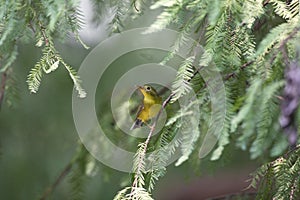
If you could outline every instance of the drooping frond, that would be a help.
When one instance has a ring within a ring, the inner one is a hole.
[[[246,24],[247,28],[252,28],[253,25],[256,19],[258,19],[263,13],[264,15],[263,2],[265,1],[261,0],[246,0],[243,5],[243,14],[242,23],[245,24]]]
[[[30,71],[30,72],[27,78],[28,87],[30,91],[30,92],[35,93],[38,91],[40,84],[43,73],[42,75],[42,66],[41,62],[38,62]]]
[[[43,49],[43,54],[40,60],[31,70],[28,76],[27,81],[29,89],[32,93],[36,93],[38,91],[43,73],[43,72],[47,74],[48,74],[54,71],[58,68],[60,63],[64,66],[69,73],[69,75],[71,78],[74,84],[74,86],[79,95],[80,98],[84,98],[86,96],[86,92],[84,90],[81,86],[81,82],[79,77],[74,69],[66,63],[64,61],[56,50],[50,38],[49,39],[48,43]]]
[[[153,199],[146,189],[144,188],[145,184],[146,164],[146,155],[147,145],[149,145],[145,142],[138,144],[138,149],[135,155],[134,159],[133,168],[134,176],[134,180],[131,187],[127,187],[120,191],[118,193],[114,198],[116,200],[153,200]]]
[[[177,109],[177,104],[168,115],[167,122],[159,134],[154,136],[148,146],[145,142],[139,144],[133,164],[133,177],[135,181],[132,187],[126,187],[119,192],[115,199],[152,199],[152,192],[156,183],[166,172],[170,160],[179,150],[182,154],[176,162],[176,166],[195,160],[193,152],[200,147],[203,138],[199,137],[200,133],[205,133],[209,129],[211,118],[218,118],[225,117],[223,126],[217,126],[222,130],[220,134],[215,130],[213,137],[217,143],[210,157],[217,163],[226,148],[234,146],[248,152],[252,159],[274,156],[282,156],[273,162],[263,165],[256,174],[252,185],[259,185],[261,189],[257,195],[257,199],[299,199],[300,194],[299,181],[299,147],[283,155],[289,144],[278,123],[278,118],[280,111],[280,105],[285,98],[280,95],[285,67],[294,60],[299,60],[297,56],[298,52],[296,45],[299,39],[299,0],[291,0],[158,0],[146,2],[154,5],[150,6],[150,14],[160,11],[146,33],[153,33],[171,27],[178,31],[178,37],[171,51],[164,62],[173,57],[192,39],[202,44],[205,51],[193,56],[190,51],[186,51],[187,58],[180,67],[172,86],[173,97],[171,103],[176,103],[194,92],[195,102],[206,101],[199,104],[200,114],[199,119],[195,107]],[[63,67],[67,70],[76,90],[81,98],[86,96],[76,71],[64,61],[54,45],[54,41],[64,39],[70,32],[84,45],[78,35],[78,30],[83,26],[82,14],[78,9],[78,0],[62,1],[53,0],[27,1],[15,0],[0,4],[0,73],[8,72],[16,59],[18,54],[17,45],[32,41],[36,42],[36,47],[42,48],[42,56],[30,71],[27,82],[31,92],[37,92],[39,88],[42,77],[54,71],[59,67]],[[126,28],[126,22],[142,14],[141,9],[144,0],[109,1],[95,0],[98,9],[108,4],[113,8],[112,29],[119,32]],[[221,105],[213,105],[213,97],[209,97],[209,92],[219,92],[215,90],[210,91],[209,78],[195,70],[214,67],[226,87],[225,108],[224,113],[211,116],[213,110]],[[90,173],[74,171],[74,191],[81,191],[82,185],[77,185],[85,175],[91,174],[93,163],[83,159],[83,169],[90,163]],[[111,124],[111,113],[104,116],[106,120],[101,120],[101,124]],[[118,114],[125,119],[127,115],[124,109]],[[6,93],[9,86],[1,83],[5,88]],[[72,198],[79,198],[81,194]],[[299,123],[298,117],[295,122]]]
[[[227,88],[226,93],[226,107],[225,120],[223,125],[222,130],[219,136],[218,135],[218,140],[217,147],[213,152],[210,159],[213,161],[218,160],[221,156],[224,150],[225,146],[229,144],[230,140],[229,141],[230,133],[230,121],[231,121],[234,114],[233,111],[233,104],[231,100],[230,102],[230,96],[234,95],[232,94],[234,93],[229,92]]]
[[[125,189],[120,190],[114,198],[113,200],[126,200],[126,193],[132,188],[128,187],[123,188]]]
[[[155,153],[154,151],[148,159],[149,161],[149,165],[151,166],[146,177],[147,185],[147,189],[150,193],[154,188],[155,184],[158,179],[164,175],[166,171],[166,167],[168,164],[168,162],[175,153],[177,148],[178,148],[181,143],[181,138],[176,136],[182,124],[181,120],[178,118],[174,116],[174,118],[173,119],[169,119],[160,136],[155,144],[156,148]]]
[[[20,98],[20,83],[18,80],[17,75],[15,71],[13,71],[13,68],[9,68],[8,70],[4,72],[5,74],[3,75],[1,80],[2,84],[5,83],[5,87],[4,85],[0,86],[2,87],[2,97],[1,101],[5,100],[4,101],[4,102],[8,107],[13,108],[17,106],[15,105],[18,105]],[[4,78],[7,80],[2,80]],[[1,104],[0,107],[1,109]]]
[[[81,83],[80,77],[78,76],[76,71],[70,66],[67,64],[59,57],[60,62],[62,63],[69,73],[69,75],[71,78],[74,84],[74,86],[76,90],[77,91],[80,98],[82,98],[86,97],[86,93],[84,89],[82,88]]]
[[[270,0],[270,3],[272,3],[275,9],[275,13],[281,17],[288,21],[294,18],[298,15],[299,17],[299,1],[297,0],[293,0],[291,1],[287,4],[286,2],[278,0]]]
[[[256,158],[264,153],[264,151],[270,147],[272,143],[277,137],[274,133],[273,126],[273,122],[277,123],[278,111],[279,110],[275,103],[276,101],[275,95],[283,85],[283,82],[275,82],[271,84],[264,86],[261,80],[253,80],[253,84],[249,87],[244,104],[240,109],[238,113],[231,122],[231,131],[236,133],[238,125],[241,123],[242,134],[241,134],[238,139],[237,145],[245,151],[250,142],[252,143],[250,148],[251,158]],[[254,136],[255,140],[253,142],[252,140]]]
[[[153,23],[152,24],[145,33],[151,33],[156,32],[165,28],[171,23],[173,23],[177,21],[178,13],[180,10],[181,6],[178,1],[174,0],[170,1],[164,1],[166,2],[168,7],[165,7],[163,12],[158,16],[157,17],[156,21]],[[166,6],[165,4],[161,5],[161,3],[159,0],[158,2],[149,8],[153,9],[157,9],[156,8],[161,6]]]
[[[255,59],[260,60],[273,49],[272,47],[276,44],[285,39],[291,31],[292,31],[296,24],[295,25],[296,22],[292,24],[290,23],[283,23],[276,27],[272,29],[268,35],[259,43],[258,48],[255,54]]]
[[[179,112],[183,112],[184,118],[180,119],[182,120],[181,124],[180,133],[181,136],[180,141],[181,141],[180,146],[182,154],[175,164],[175,166],[179,166],[180,165],[188,159],[195,147],[196,146],[194,146],[200,135],[199,124],[199,114],[196,109],[199,109],[199,103],[203,103],[198,100],[194,100],[196,101],[190,103],[186,108],[184,108]],[[186,114],[189,113],[191,114]]]
[[[146,172],[146,155],[147,145],[144,141],[144,143],[140,143],[138,146],[138,149],[135,155],[134,159],[133,168],[133,172],[135,173],[134,178],[136,182],[133,187],[143,188],[143,187],[145,184],[145,180],[144,175]]]
[[[299,171],[300,167],[299,150],[299,145],[297,148],[287,153],[286,156],[277,158],[277,159],[269,163],[262,165],[256,172],[252,174],[252,181],[250,186],[255,188],[259,187],[257,198],[264,199],[296,199],[299,197],[300,189],[299,181],[300,181]],[[259,181],[261,183],[258,185]]]
[[[190,80],[193,75],[194,70],[193,65],[195,57],[196,56],[191,56],[185,60],[180,67],[177,73],[177,77],[172,86],[172,91],[174,95],[172,98],[171,102],[174,102],[184,95],[188,93],[192,88],[190,81]]]
[[[82,19],[82,15],[79,10],[79,2],[75,0],[60,2],[62,1],[51,1],[25,2],[17,0],[19,1],[8,1],[0,5],[0,15],[1,19],[0,26],[0,42],[1,66],[0,73],[1,73],[9,69],[17,58],[18,54],[18,44],[32,42],[35,38],[37,42],[36,47],[42,47],[42,57],[31,70],[27,80],[30,92],[37,93],[43,73],[49,73],[55,70],[59,65],[64,63],[65,68],[69,71],[71,77],[74,82],[75,87],[78,91],[81,97],[85,96],[84,92],[80,86],[78,76],[76,76],[75,71],[63,61],[61,56],[54,47],[53,42],[53,36],[57,39],[64,40],[70,31],[85,48],[86,46],[79,37],[78,32],[81,27],[84,23]]]
[[[186,23],[182,29],[183,30],[180,30],[179,34],[175,41],[173,47],[172,45],[172,49],[164,59],[164,60],[160,63],[164,65],[165,64],[170,60],[179,52],[180,48],[184,47],[190,40],[190,34],[192,26],[190,23]]]
[[[79,35],[79,30],[81,30],[83,28],[85,24],[83,11],[82,11],[78,8],[71,7],[65,15],[66,15],[66,19],[68,20],[68,24],[70,25],[71,30],[74,35],[76,39],[85,49],[89,49],[89,48],[82,40]]]
[[[247,95],[245,103],[236,116],[232,119],[231,124],[231,132],[235,132],[239,123],[243,121],[246,116],[248,115],[252,108],[252,106],[254,103],[255,99],[257,96],[257,92],[261,85],[261,80],[254,80],[247,92]]]
[[[272,123],[274,120],[274,116],[276,121],[278,114],[278,108],[276,104],[276,99],[273,99],[277,91],[283,86],[283,82],[276,82],[274,83],[269,85],[265,87],[262,94],[261,95],[260,105],[256,116],[257,121],[256,128],[257,132],[257,136],[255,140],[253,142],[250,148],[251,158],[256,158],[264,153],[268,148],[268,147],[272,145],[272,139],[270,138],[276,138],[276,137],[272,131]]]
[[[111,22],[112,28],[112,32],[121,32],[121,31],[123,28],[123,22],[126,18],[128,14],[129,10],[131,6],[130,0],[124,0],[122,1],[116,1],[116,5],[114,7],[114,11],[115,13],[113,18]]]
[[[139,188],[135,188],[128,194],[127,194],[125,199],[123,200],[153,200],[153,199],[149,193],[143,188],[141,187],[137,187]]]
[[[6,71],[14,62],[17,58],[18,54],[18,49],[17,45],[14,44],[12,47],[14,49],[9,50],[7,49],[3,50],[6,51],[7,54],[4,54],[4,58],[2,58],[4,61],[5,65],[0,69],[0,73]]]

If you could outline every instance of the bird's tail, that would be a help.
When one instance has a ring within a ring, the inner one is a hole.
[[[131,126],[130,130],[132,130],[136,128],[141,127],[143,125],[143,121],[139,119],[136,119],[132,126]]]

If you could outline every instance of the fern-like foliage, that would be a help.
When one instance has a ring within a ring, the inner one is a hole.
[[[270,3],[272,3],[274,7],[275,11],[276,14],[288,21],[298,16],[299,16],[299,1],[295,0],[290,1],[288,4],[286,2],[278,0],[270,0]]]
[[[246,0],[244,4],[243,5],[243,14],[242,23],[245,24],[246,24],[247,28],[252,28],[253,25],[256,19],[258,19],[264,13],[263,6],[263,0]]]
[[[179,166],[180,165],[188,159],[195,147],[196,146],[194,146],[198,139],[200,135],[199,124],[199,113],[195,112],[199,107],[199,104],[204,102],[202,102],[197,99],[197,100],[191,102],[188,106],[184,108],[183,107],[181,112],[184,117],[181,118],[181,123],[180,134],[182,135],[180,138],[180,146],[182,154],[175,164],[175,166]]]
[[[156,9],[160,7],[164,7],[164,11],[159,15],[154,23],[150,26],[146,32],[146,33],[150,33],[155,32],[167,27],[170,24],[177,21],[179,11],[180,11],[182,7],[182,3],[179,1],[174,0],[170,0],[168,1],[159,1],[154,4],[149,8],[154,9]]]
[[[171,101],[174,102],[184,95],[186,95],[192,88],[191,83],[190,85],[190,80],[194,73],[193,74],[194,70],[193,65],[195,58],[195,56],[192,56],[188,58],[183,62],[178,71],[176,79],[173,84],[172,87],[173,92],[174,96],[173,96]]]
[[[273,127],[277,122],[279,112],[279,108],[276,102],[276,94],[283,85],[283,82],[277,82],[264,86],[262,84],[262,80],[254,80],[252,85],[249,88],[244,105],[240,109],[238,113],[231,122],[231,132],[235,132],[238,125],[242,122],[241,127],[243,134],[238,138],[238,142],[237,144],[241,149],[246,150],[249,143],[252,143],[250,149],[251,157],[256,158],[261,155],[272,145],[272,141],[276,139],[273,131],[275,131]],[[253,136],[255,138],[253,141]]]
[[[146,142],[139,144],[138,150],[135,155],[133,166],[133,170],[135,173],[134,177],[136,182],[135,182],[133,187],[143,188],[143,187],[145,184],[145,180],[144,175],[146,171],[146,157],[147,143]]]
[[[182,123],[178,117],[179,116],[174,116],[173,118],[169,119],[160,136],[155,145],[156,149],[151,155],[148,159],[150,168],[146,177],[147,183],[147,189],[150,193],[154,188],[155,184],[161,176],[162,178],[166,172],[166,167],[169,161],[175,153],[177,148],[180,146],[181,142],[181,138],[175,136],[178,132],[182,124],[180,123]]]
[[[143,175],[139,178],[141,182],[140,186],[151,192],[156,181],[165,174],[166,170],[163,166],[170,155],[161,144],[169,142],[172,137],[176,138],[176,142],[182,153],[176,165],[180,165],[193,157],[190,156],[205,137],[199,137],[200,132],[207,132],[209,125],[211,108],[209,102],[213,100],[203,94],[208,94],[209,78],[200,76],[206,73],[197,73],[198,69],[210,69],[214,64],[223,78],[226,92],[226,112],[212,117],[221,118],[225,113],[225,120],[220,135],[211,136],[219,138],[217,144],[210,158],[216,162],[221,158],[226,147],[230,144],[250,153],[250,158],[254,159],[266,156],[279,156],[287,149],[288,143],[279,126],[278,121],[280,110],[281,89],[284,84],[284,69],[289,60],[295,58],[295,44],[299,37],[299,1],[293,0],[289,1],[273,0],[268,1],[258,0],[215,0],[211,1],[201,0],[190,0],[174,1],[158,0],[149,8],[154,9],[160,8],[161,12],[146,32],[150,33],[159,31],[171,25],[177,25],[179,33],[172,50],[162,62],[164,64],[174,57],[177,53],[196,32],[198,41],[204,44],[204,52],[195,53],[194,48],[188,53],[188,58],[184,60],[178,70],[177,76],[172,86],[172,103],[189,96],[193,89],[196,93],[200,111],[207,111],[199,119],[189,110],[180,109],[171,116],[161,133],[159,145],[154,148],[157,152],[150,157],[150,170],[145,168]],[[280,196],[279,192],[273,196],[282,199],[286,199],[291,196],[298,197],[297,190],[291,190]],[[269,169],[269,165],[264,165],[259,172],[259,176],[266,176],[271,177],[275,174]],[[282,178],[289,181],[289,185],[282,186],[281,190],[284,192],[286,186],[292,188],[295,183],[294,175]],[[271,199],[265,187],[266,194],[262,194],[261,199]],[[165,133],[172,133],[171,137],[166,137]],[[272,24],[267,25],[264,21],[268,22],[272,19]],[[265,184],[271,184],[268,180]],[[257,177],[253,180],[258,181]],[[201,36],[205,35],[205,39]]]
[[[252,180],[250,186],[256,188],[259,186],[259,189],[257,197],[259,199],[298,199],[300,192],[300,187],[299,183],[300,179],[299,174],[300,167],[299,152],[299,145],[297,148],[269,163],[262,165],[256,172],[252,174]]]
[[[37,92],[43,75],[43,71],[46,73],[53,71],[61,64],[67,69],[74,83],[75,88],[78,92],[80,97],[84,97],[86,92],[81,88],[79,78],[76,73],[68,64],[64,62],[61,56],[54,46],[53,37],[64,40],[67,34],[71,32],[82,45],[87,48],[87,46],[80,40],[78,32],[84,23],[82,19],[82,15],[78,8],[78,1],[73,0],[64,2],[58,1],[32,1],[28,2],[18,1],[9,1],[5,2],[0,5],[1,14],[0,29],[0,43],[1,65],[0,74],[8,70],[8,68],[12,66],[18,55],[18,45],[25,42],[33,42],[33,38],[37,40],[36,47],[43,47],[42,50],[43,55],[41,58],[31,70],[28,78],[29,90],[32,92]]]
[[[259,45],[255,55],[256,59],[260,60],[262,58],[271,51],[273,46],[276,44],[278,44],[281,40],[285,39],[295,26],[297,24],[291,23],[293,24],[288,23],[284,23],[272,29],[268,35],[261,41]]]
[[[112,28],[112,32],[121,32],[124,27],[124,21],[128,15],[129,11],[131,7],[131,1],[129,0],[126,0],[122,1],[116,1],[116,5],[114,7],[114,11],[115,13],[113,18],[111,22]]]
[[[189,42],[191,37],[203,45],[204,51],[199,52],[195,51],[197,44],[186,52],[187,58],[182,62],[172,86],[172,95],[171,104],[188,98],[188,106],[183,108],[173,110],[165,126],[153,142],[146,141],[139,144],[133,164],[133,182],[131,187],[125,187],[116,195],[114,199],[152,199],[152,192],[157,181],[165,174],[170,160],[177,150],[181,151],[181,156],[176,163],[177,167],[190,159],[196,159],[192,155],[199,147],[204,137],[200,137],[200,132],[204,134],[208,130],[211,116],[213,99],[209,98],[210,80],[197,70],[216,67],[219,75],[223,78],[226,92],[226,113],[217,113],[214,117],[218,119],[225,115],[223,127],[220,135],[212,135],[219,141],[209,157],[216,162],[221,158],[225,149],[229,146],[235,146],[249,153],[252,159],[281,156],[273,162],[265,164],[254,175],[252,186],[256,185],[260,181],[258,199],[299,199],[299,147],[283,155],[289,144],[278,124],[281,100],[281,89],[284,84],[284,70],[291,60],[296,60],[298,51],[296,45],[300,38],[299,33],[299,0],[286,1],[282,0],[158,0],[149,2],[151,10],[161,11],[146,32],[150,34],[171,26],[175,27],[179,33],[173,48],[163,62],[165,63],[174,57]],[[81,42],[77,32],[83,24],[77,1],[31,1],[25,2],[19,0],[0,3],[0,43],[1,66],[0,73],[8,72],[18,55],[18,43],[35,40],[36,46],[42,48],[42,56],[35,66],[30,71],[27,81],[30,91],[34,93],[38,91],[43,76],[54,71],[59,67],[64,67],[68,72],[80,97],[84,97],[86,93],[81,86],[80,80],[75,70],[64,61],[54,45],[54,39],[64,39],[66,34],[71,32]],[[126,20],[133,19],[142,13],[143,2],[138,0],[114,1],[107,2],[94,0],[100,5],[113,7],[113,15],[111,24],[113,32],[120,32],[126,28]],[[75,159],[79,169],[86,169],[87,155]],[[86,170],[74,171],[73,182],[80,181]],[[194,106],[198,107],[202,113],[199,117]],[[191,92],[195,92],[195,99],[189,99]],[[79,191],[80,185],[74,184],[74,189]],[[82,166],[78,160],[84,160]]]
[[[27,82],[28,84],[29,90],[34,93],[38,91],[40,84],[42,78],[43,72],[47,74],[48,74],[54,71],[58,68],[60,63],[62,64],[69,73],[69,75],[71,78],[74,84],[74,86],[79,95],[80,98],[84,98],[86,95],[86,93],[80,84],[81,82],[79,77],[74,69],[66,63],[64,61],[54,47],[54,46],[51,40],[49,40],[47,45],[43,48],[43,55],[38,63],[31,70],[28,76]]]
[[[14,108],[15,107],[18,105],[20,98],[20,82],[19,82],[16,74],[11,67],[6,71],[7,77],[7,78],[5,86],[4,101],[8,107]]]
[[[229,88],[233,89],[237,87],[236,86],[235,80],[234,80],[230,82],[227,82],[226,93],[226,107],[225,120],[223,125],[223,129],[218,139],[218,145],[216,149],[213,152],[211,156],[211,160],[213,161],[218,160],[221,156],[225,148],[225,146],[229,144],[230,142],[230,122],[232,119],[234,115],[233,108],[234,110],[234,105],[232,100],[230,99],[235,96],[237,91],[235,90],[231,91],[227,88]]]
[[[152,199],[151,195],[150,195],[158,179],[164,175],[166,170],[166,166],[174,154],[176,150],[181,144],[181,137],[174,137],[181,127],[182,123],[180,119],[181,116],[175,116],[169,119],[161,134],[155,143],[155,151],[151,153],[151,155],[146,154],[147,149],[146,142],[144,142],[138,145],[138,149],[135,155],[133,166],[133,170],[134,174],[133,176],[134,180],[131,187],[127,187],[119,191],[115,198],[116,199],[126,199],[130,200],[137,199]],[[188,114],[187,111],[183,116],[190,114],[190,110]]]
[[[120,191],[119,191],[117,195],[115,196],[113,200],[153,200],[153,199],[147,191],[143,188],[136,188],[132,191],[129,193],[127,192],[129,192],[131,188],[129,187],[127,187]]]

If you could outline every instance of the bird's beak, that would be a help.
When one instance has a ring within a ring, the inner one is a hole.
[[[145,91],[144,87],[142,86],[137,86],[140,92],[141,92],[144,96],[146,92]]]
[[[140,91],[144,89],[143,88],[142,86],[137,86],[137,87]]]

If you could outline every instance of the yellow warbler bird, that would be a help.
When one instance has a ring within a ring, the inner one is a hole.
[[[149,120],[155,117],[158,113],[161,108],[162,99],[158,94],[154,88],[149,85],[146,85],[142,86],[138,86],[139,91],[142,93],[143,97],[143,102],[139,109],[137,113],[137,117],[136,117],[135,121],[130,129],[131,130],[140,127]]]

